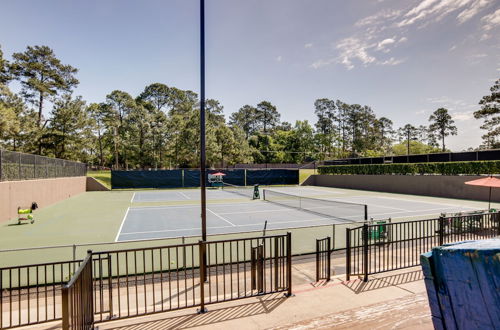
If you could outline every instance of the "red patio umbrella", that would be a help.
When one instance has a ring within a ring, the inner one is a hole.
[[[215,173],[210,173],[210,175],[217,176],[225,176],[226,174],[221,172],[217,172]]]
[[[490,209],[491,199],[491,189],[494,188],[500,188],[500,179],[490,176],[491,177],[487,177],[479,179],[468,181],[464,184],[478,186],[489,187],[489,195],[488,206],[488,210]]]

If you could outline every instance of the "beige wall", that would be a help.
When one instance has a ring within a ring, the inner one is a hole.
[[[34,180],[16,181],[0,182],[0,223],[17,217],[17,210],[18,206],[25,207],[29,207],[33,201],[37,202],[39,208],[42,208],[86,191],[86,177],[70,177],[68,178],[59,178]]]
[[[413,176],[409,175],[314,175],[309,177],[304,184],[331,187],[365,190],[419,195],[452,198],[488,201],[489,188],[464,185],[466,181],[482,178],[481,176],[463,176],[417,175]],[[492,188],[491,201],[500,202],[500,188]]]

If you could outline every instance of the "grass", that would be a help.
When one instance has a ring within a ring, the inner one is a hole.
[[[311,175],[316,174],[314,169],[300,169],[299,172],[299,183],[301,184]]]
[[[89,171],[87,172],[87,176],[95,178],[98,181],[104,185],[108,188],[111,189],[111,171],[107,170],[102,170],[100,171]]]

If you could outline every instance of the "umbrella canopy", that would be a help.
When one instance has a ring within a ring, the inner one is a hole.
[[[210,175],[217,176],[223,176],[227,175],[221,172],[217,172],[215,173],[210,173]]]
[[[494,188],[500,188],[500,179],[499,179],[495,177],[485,177],[487,178],[483,178],[469,181],[465,182],[465,184],[470,185],[487,187]]]

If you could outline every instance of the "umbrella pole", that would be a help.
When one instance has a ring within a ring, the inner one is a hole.
[[[493,188],[489,187],[489,194],[488,209],[488,213],[490,209],[491,199],[491,193],[492,189]]]

